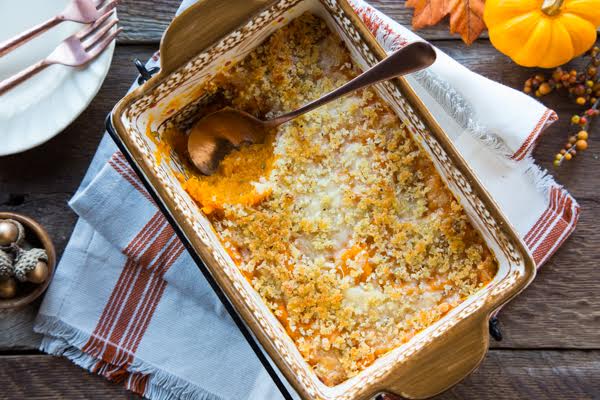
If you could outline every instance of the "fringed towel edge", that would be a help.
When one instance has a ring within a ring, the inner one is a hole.
[[[110,380],[117,380],[111,372],[122,367],[98,359],[83,352],[79,349],[88,341],[90,335],[83,332],[57,318],[39,314],[35,322],[34,331],[43,335],[39,350],[49,354],[67,357],[70,361],[90,372],[94,372]],[[226,400],[221,397],[194,385],[182,378],[150,365],[135,358],[132,363],[128,366],[126,375],[121,374],[117,377],[124,382],[127,389],[137,394],[157,400]]]

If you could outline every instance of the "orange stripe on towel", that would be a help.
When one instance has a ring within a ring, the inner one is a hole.
[[[97,324],[88,341],[83,347],[82,351],[92,354],[100,350],[98,340],[100,338],[106,337],[111,326],[110,322],[117,311],[120,307],[133,279],[137,271],[132,261],[128,260],[121,273]],[[124,249],[124,254],[131,258],[137,257],[142,250],[146,248],[151,238],[167,223],[158,211],[132,240],[128,246]]]
[[[579,207],[574,205],[573,197],[567,195],[563,207],[556,211],[555,222],[545,238],[541,241],[539,243],[533,252],[533,257],[536,264],[540,264],[552,255],[557,248],[562,244],[573,230],[578,219],[579,213]]]
[[[556,121],[558,118],[555,112],[549,109],[547,109],[542,116],[534,128],[520,147],[513,155],[511,159],[518,161],[524,159],[526,155],[533,147],[540,135],[546,125],[550,122]]]
[[[557,187],[553,187],[552,189],[555,193],[553,202],[549,206],[549,212],[542,223],[530,238],[527,244],[532,251],[537,247],[538,243],[551,228],[558,218],[560,218],[563,212],[565,204],[568,198],[567,193]]]
[[[136,174],[126,162],[122,153],[116,151],[108,162],[113,168],[117,172],[129,183],[145,197],[154,204],[154,201],[148,192],[143,187]]]
[[[553,187],[550,190],[549,202],[546,209],[539,218],[533,226],[527,233],[524,238],[525,243],[531,248],[533,238],[537,236],[540,232],[541,228],[548,222],[548,218],[555,206],[560,191]]]

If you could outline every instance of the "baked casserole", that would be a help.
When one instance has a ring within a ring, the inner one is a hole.
[[[325,385],[334,386],[359,373],[379,357],[411,339],[491,281],[498,269],[496,260],[477,231],[471,225],[462,207],[445,185],[428,156],[413,139],[407,129],[374,89],[364,89],[287,123],[273,131],[266,143],[244,146],[225,157],[215,175],[203,176],[185,162],[185,172],[179,175],[180,183],[206,214],[234,262],[292,338],[302,355]],[[335,89],[360,73],[344,44],[317,15],[305,13],[271,35],[240,62],[225,66],[200,89],[213,100],[202,106],[200,116],[228,105],[260,117],[271,117],[296,108]],[[174,152],[185,161],[185,132],[171,125],[157,140],[159,158]],[[148,130],[155,141],[158,134]]]

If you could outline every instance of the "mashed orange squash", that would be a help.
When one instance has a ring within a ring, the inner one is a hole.
[[[183,187],[202,207],[202,211],[208,215],[218,211],[222,211],[225,204],[231,205],[252,206],[257,205],[269,195],[270,190],[258,190],[254,183],[259,182],[261,177],[267,176],[272,168],[274,157],[273,152],[272,139],[268,139],[265,143],[244,146],[231,152],[220,162],[218,170],[212,176],[204,176],[200,175],[194,176],[182,183]]]

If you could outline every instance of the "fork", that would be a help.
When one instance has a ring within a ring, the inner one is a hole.
[[[15,49],[56,25],[64,21],[71,21],[88,24],[93,22],[103,15],[114,8],[120,0],[111,0],[105,6],[104,3],[108,0],[71,0],[62,12],[42,23],[0,44],[0,57]]]
[[[33,65],[23,70],[11,77],[0,82],[0,96],[4,93],[40,71],[51,65],[58,64],[74,67],[84,65],[95,59],[112,41],[122,31],[122,27],[111,33],[110,30],[118,22],[118,18],[109,19],[113,12],[111,10],[99,18],[96,22],[85,29],[69,37],[59,44],[49,56]]]

